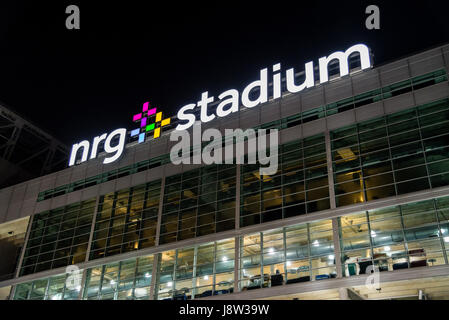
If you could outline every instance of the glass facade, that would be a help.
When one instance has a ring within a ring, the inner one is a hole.
[[[449,100],[446,99],[401,112],[349,126],[331,132],[332,157],[333,161],[336,201],[337,207],[367,201],[433,188],[449,185]]]
[[[335,261],[332,226],[332,220],[324,220],[322,221],[314,222],[247,235],[240,238],[240,280],[239,287],[241,291],[307,281],[327,279],[336,277]]]
[[[330,132],[336,201],[338,207],[449,185],[449,99],[439,101],[342,128]],[[236,184],[237,165],[211,165],[165,178],[163,203],[160,204],[161,180],[155,181],[101,196],[99,200],[90,258],[95,259],[155,246],[158,240],[160,245],[233,229],[235,228]],[[330,205],[326,148],[324,135],[321,134],[287,143],[279,147],[279,167],[277,172],[270,176],[259,176],[259,165],[241,165],[240,178],[240,228],[328,209]],[[95,199],[35,215],[21,271],[23,275],[85,261],[92,217],[95,207]],[[162,209],[160,236],[157,240],[158,211]]]
[[[82,286],[82,299],[122,300],[127,299],[150,299],[150,287],[154,284],[154,299],[165,300],[171,299],[186,300],[234,292],[235,265],[238,260],[238,290],[243,291],[310,281],[316,281],[335,278],[338,261],[335,254],[332,220],[320,220],[237,237],[238,243],[234,238],[201,244],[93,267],[86,270],[86,279]],[[343,276],[350,277],[368,272],[368,266],[376,265],[381,272],[410,268],[448,264],[449,222],[449,196],[429,200],[346,215],[338,218],[338,228]],[[78,299],[81,288],[67,289],[67,275],[61,275],[17,285],[14,299]],[[156,282],[152,282],[154,268]],[[238,247],[238,257],[234,256]]]
[[[399,269],[447,264],[446,246],[449,242],[448,231],[449,226],[448,221],[449,199],[448,197],[380,209],[348,215],[339,218],[343,271],[346,276],[366,273],[367,267],[374,264],[381,271],[391,271]]]
[[[260,177],[258,165],[241,165],[241,182],[240,191],[241,195],[240,212],[240,227],[252,225],[313,212],[330,208],[325,142],[324,135],[319,135],[296,141],[282,145],[279,154],[279,170],[273,175]]]
[[[155,245],[158,213],[160,198],[161,179],[146,184],[108,194],[100,197],[95,225],[95,229],[90,259],[94,259],[118,254],[140,249],[150,247]]]
[[[234,239],[229,239],[202,244],[197,246],[168,251],[158,254],[160,259],[157,276],[155,299],[164,300],[171,299],[184,300],[222,294],[232,293],[234,284],[235,243]]]
[[[49,278],[41,279],[17,285],[14,296],[14,300],[78,300],[81,288],[80,286],[72,286],[68,274],[54,276]]]
[[[88,300],[136,300],[149,299],[154,257],[153,255],[141,257],[113,263],[99,266],[87,270],[87,275],[82,298]]]
[[[164,200],[161,223],[160,244],[168,243],[205,235],[227,230],[234,229],[235,225],[236,169],[236,165],[211,165],[202,168],[185,172],[181,174],[168,177],[165,180]]]
[[[24,275],[65,266],[72,264],[80,263],[85,261],[88,245],[96,199],[92,199],[37,214],[33,218],[29,238],[27,243],[21,268],[20,275]]]

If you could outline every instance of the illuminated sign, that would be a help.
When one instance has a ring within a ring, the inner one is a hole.
[[[133,116],[133,122],[140,122],[140,128],[135,129],[130,132],[131,137],[138,136],[138,143],[141,143],[145,141],[146,132],[153,131],[153,138],[158,138],[161,132],[161,128],[165,126],[170,124],[171,120],[170,118],[162,119],[162,112],[157,112],[156,108],[149,109],[149,102],[145,102],[143,105],[142,112]],[[153,123],[149,123],[148,119],[149,120],[154,117],[155,118]]]
[[[121,128],[115,130],[109,134],[105,133],[101,135],[94,138],[91,151],[89,141],[85,140],[76,144],[72,146],[71,154],[69,160],[69,166],[74,165],[76,160],[77,155],[81,150],[81,159],[79,163],[86,161],[89,155],[89,150],[90,150],[90,155],[89,159],[93,159],[97,157],[98,149],[101,142],[104,141],[104,150],[108,155],[112,153],[114,154],[110,157],[106,157],[103,161],[104,164],[112,163],[113,162],[120,158],[124,149],[127,130],[125,128]],[[113,146],[111,141],[116,137],[118,137],[118,142]]]
[[[268,101],[268,68],[260,70],[259,79],[246,86],[240,96],[239,92],[235,89],[231,89],[221,93],[218,97],[219,103],[216,109],[216,114],[208,114],[208,105],[215,101],[214,97],[209,95],[207,91],[201,94],[201,100],[196,103],[188,104],[182,107],[177,114],[178,120],[185,122],[177,125],[176,130],[185,130],[191,127],[197,119],[195,114],[190,112],[196,108],[200,108],[200,121],[206,123],[218,117],[225,117],[234,112],[239,111],[239,104],[247,108],[253,108]],[[339,63],[340,78],[349,74],[349,57],[357,52],[360,56],[361,71],[372,67],[369,48],[363,44],[358,44],[351,47],[344,52],[340,51],[335,52],[328,56],[319,59],[319,69],[320,85],[329,81],[329,73],[328,69],[330,61],[337,60]],[[303,82],[299,84],[295,84],[295,71],[292,67],[286,71],[286,88],[289,93],[298,93],[305,89],[315,86],[314,69],[314,62],[309,62],[305,64],[305,78]],[[273,100],[281,98],[281,65],[279,63],[272,66],[272,94]],[[258,88],[258,98],[250,97],[251,92],[255,91]]]
[[[219,101],[215,113],[209,113],[208,106],[216,100],[206,91],[201,94],[201,100],[196,103],[187,104],[178,110],[177,117],[180,123],[174,128],[179,131],[188,129],[197,121],[196,116],[192,111],[196,108],[200,108],[200,121],[206,123],[212,121],[217,117],[222,118],[239,111],[239,105],[248,108],[253,108],[268,101],[268,68],[263,68],[259,74],[259,78],[246,86],[241,94],[235,89],[230,89],[221,93],[218,97]],[[102,163],[106,164],[111,163],[119,159],[124,150],[127,131],[124,127],[115,130],[109,134],[105,133],[94,138],[91,146],[90,142],[85,140],[73,145],[69,160],[69,166],[96,158],[100,144],[104,141],[104,149],[106,156]],[[358,44],[348,48],[345,52],[337,51],[326,57],[322,57],[318,59],[319,77],[319,84],[329,83],[329,64],[333,61],[337,61],[339,65],[339,76],[341,77],[349,75],[349,57],[357,53],[360,57],[360,69],[364,70],[372,67],[371,55],[368,47],[363,44]],[[158,138],[163,127],[170,124],[170,118],[162,119],[162,112],[157,112],[156,108],[150,107],[149,102],[144,102],[142,112],[133,116],[133,121],[139,123],[139,127],[130,131],[130,137],[137,137],[138,144],[144,142],[147,132],[153,132],[153,138]],[[304,79],[301,84],[296,83],[294,67],[286,70],[285,75],[286,88],[288,93],[297,93],[316,85],[313,61],[305,63]],[[282,98],[281,79],[281,65],[279,63],[272,66],[272,100]],[[258,97],[253,97],[255,92]],[[80,155],[82,159],[76,159]]]

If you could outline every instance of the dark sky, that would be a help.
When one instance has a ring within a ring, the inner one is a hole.
[[[260,69],[281,61],[284,70],[288,67],[304,68],[304,63],[361,42],[367,44],[374,54],[374,64],[387,62],[418,51],[449,42],[449,28],[448,9],[444,1],[422,1],[415,3],[408,1],[325,1],[265,2],[259,1],[241,6],[242,2],[218,1],[200,2],[186,1],[180,2],[164,1],[165,5],[143,5],[141,1],[123,1],[119,3],[107,1],[56,1],[44,4],[40,1],[9,0],[0,3],[0,101],[67,144],[71,144],[120,127],[132,128],[131,116],[140,111],[142,103],[146,101],[163,110],[165,116],[173,115],[183,105],[197,102],[204,90],[215,96],[230,88],[241,89],[256,78]],[[67,30],[65,26],[65,7],[70,4],[78,4],[81,12],[81,30]],[[381,13],[381,30],[366,30],[365,25],[365,7],[370,4],[379,5]]]

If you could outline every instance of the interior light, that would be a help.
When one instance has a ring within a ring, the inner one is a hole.
[[[445,229],[441,229],[441,233],[444,234],[448,231]]]
[[[167,285],[167,287],[172,287],[173,283],[174,282],[168,282]]]
[[[110,283],[111,285],[115,285],[116,282],[113,280],[111,280]]]
[[[291,266],[291,262],[290,261],[286,261],[288,262],[286,263],[287,267]]]
[[[444,237],[444,242],[449,242],[449,235],[448,237]]]
[[[145,278],[150,278],[151,276],[149,272],[145,273]]]
[[[225,262],[229,259],[225,256],[223,256],[222,261]]]
[[[373,230],[371,230],[371,237],[376,237],[376,232]]]
[[[51,300],[61,300],[62,296],[62,295],[63,294],[59,293],[55,295],[53,296],[52,296]]]
[[[384,249],[387,253],[388,252],[392,249],[388,246],[385,246]]]
[[[147,293],[146,289],[144,288],[136,288],[135,291],[135,295],[138,297],[142,297],[146,295]]]
[[[206,275],[202,278],[205,280],[209,280],[209,279],[208,275]]]
[[[329,260],[334,260],[335,256],[334,255],[330,255],[328,256]]]
[[[316,239],[313,243],[313,245],[317,247],[318,245],[319,247],[319,241],[317,240]]]
[[[268,251],[269,254],[273,254],[274,253],[274,249],[273,248],[269,248]]]

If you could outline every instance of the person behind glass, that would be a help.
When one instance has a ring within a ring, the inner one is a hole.
[[[278,269],[275,271],[275,275],[272,275],[271,278],[271,286],[283,285],[283,276]]]

